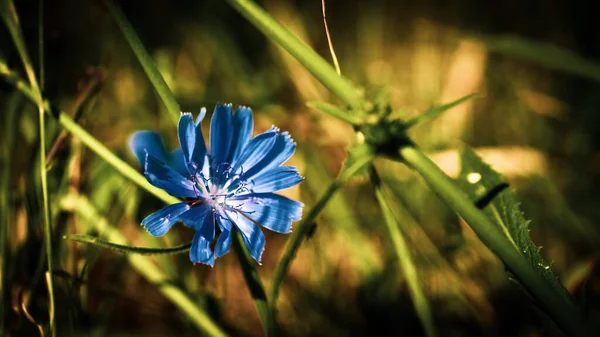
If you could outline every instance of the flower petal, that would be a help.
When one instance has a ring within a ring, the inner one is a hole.
[[[240,156],[250,139],[253,127],[253,121],[252,110],[247,107],[240,106],[236,110],[235,114],[233,116],[233,131],[232,140],[229,151],[227,162],[232,163]]]
[[[156,236],[162,236],[167,233],[170,228],[177,222],[179,221],[179,216],[183,213],[190,209],[189,205],[185,202],[181,202],[167,206],[155,212],[143,219],[141,223],[148,231],[151,235]]]
[[[243,175],[243,178],[249,179],[269,170],[279,166],[289,159],[295,151],[296,147],[296,144],[290,136],[288,132],[284,132],[277,135],[275,143],[267,154],[262,159],[262,160],[252,167],[245,167],[246,171]]]
[[[221,230],[221,234],[220,235],[215,246],[214,251],[215,257],[220,257],[227,253],[230,249],[231,244],[232,240],[231,229],[231,222],[227,219],[222,218],[218,218],[217,222]]]
[[[249,189],[250,193],[261,193],[276,192],[296,185],[304,179],[298,173],[297,169],[295,167],[287,166],[280,166],[270,170],[263,171],[253,179],[250,180]]]
[[[283,233],[289,233],[291,230],[292,221],[300,220],[302,213],[303,203],[289,199],[283,196],[272,193],[262,193],[260,194],[252,194],[248,196],[243,196],[232,198],[243,203],[240,209],[244,214],[264,227],[276,232]]]
[[[138,131],[131,135],[128,142],[131,150],[137,158],[141,166],[144,166],[146,155],[147,152],[152,156],[162,161],[165,161],[167,157],[166,151],[160,135],[153,131]]]
[[[196,198],[196,194],[193,183],[163,162],[150,155],[147,152],[144,167],[144,173],[148,181],[153,185],[164,190],[172,196]]]
[[[191,113],[183,113],[180,118],[178,126],[178,134],[181,147],[186,165],[190,174],[194,174],[199,168],[201,169],[204,165],[207,152],[205,143],[203,137],[200,123],[196,124],[194,122]]]
[[[215,234],[214,212],[209,212],[204,219],[204,222],[200,229],[196,231],[192,242],[192,246],[190,250],[190,260],[194,263],[201,263],[213,266],[215,259],[214,255],[210,247],[211,242],[214,240]]]
[[[204,107],[202,107],[197,117],[195,122],[196,126],[199,126],[205,117],[207,112],[206,108]]]
[[[226,210],[227,217],[230,219],[241,232],[245,243],[251,256],[260,264],[261,257],[265,244],[265,236],[256,224],[241,214],[234,210]]]
[[[183,222],[187,226],[196,230],[200,230],[204,223],[205,218],[211,209],[207,203],[203,203],[201,204],[192,206],[189,210],[183,213],[179,216],[179,220]]]
[[[227,159],[233,134],[232,129],[232,104],[218,104],[215,108],[211,121],[210,138],[210,151],[212,159],[211,166],[216,167],[220,166]]]
[[[187,168],[183,152],[181,148],[178,148],[170,153],[169,164],[172,168],[183,176],[187,176],[190,174]]]
[[[234,166],[234,172],[238,172],[239,168],[244,172],[248,170],[261,161],[270,151],[276,143],[277,133],[277,128],[271,128],[271,129],[252,138],[244,149],[242,153],[233,164]]]

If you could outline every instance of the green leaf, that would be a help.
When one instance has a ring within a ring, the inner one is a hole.
[[[484,213],[499,227],[508,238],[516,249],[525,257],[539,274],[562,296],[565,301],[571,302],[570,296],[553,272],[550,265],[541,257],[540,248],[533,243],[529,235],[529,225],[530,221],[526,219],[520,208],[520,204],[510,189],[505,189],[495,197],[493,201],[483,209]],[[459,182],[471,200],[475,201],[488,194],[492,190],[503,183],[501,176],[486,163],[472,150],[465,147],[461,152],[461,170],[459,178]]]
[[[420,115],[410,120],[405,123],[407,129],[408,128],[429,120],[436,118],[444,112],[462,103],[478,96],[478,93],[472,93],[446,104],[431,107]]]
[[[170,254],[176,254],[188,252],[191,246],[191,243],[179,245],[174,247],[166,248],[155,248],[137,247],[113,243],[94,236],[79,234],[75,234],[64,237],[78,242],[91,244],[96,246],[113,250],[120,253],[127,254],[153,255]]]

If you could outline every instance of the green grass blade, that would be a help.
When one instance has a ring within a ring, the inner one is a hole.
[[[434,325],[429,302],[419,282],[415,265],[405,239],[400,230],[396,219],[385,195],[381,181],[374,167],[371,166],[370,171],[371,180],[375,188],[376,197],[378,201],[383,215],[384,221],[388,230],[402,271],[405,276],[408,285],[409,293],[413,302],[417,315],[420,319],[427,337],[433,337],[437,336],[435,325]]]
[[[355,151],[350,152],[357,155],[348,158],[337,178],[328,188],[311,209],[307,215],[296,225],[295,230],[289,240],[282,257],[275,270],[271,288],[271,304],[274,310],[279,292],[280,287],[292,261],[302,242],[309,232],[311,225],[315,219],[320,213],[337,190],[343,186],[348,180],[373,160],[374,155],[370,148],[366,145],[362,145]]]
[[[39,115],[39,140],[40,144],[39,149],[39,168],[41,181],[44,222],[45,242],[48,274],[47,279],[49,310],[49,329],[52,336],[56,335],[55,316],[55,308],[53,268],[52,227],[50,215],[48,190],[47,181],[47,174],[45,164],[46,160],[45,129],[45,110],[41,90],[36,79],[34,68],[26,48],[25,42],[20,25],[18,16],[12,0],[8,0],[0,2],[0,13],[9,31],[22,62],[33,92]]]
[[[272,316],[265,291],[255,266],[255,262],[251,257],[248,252],[240,232],[235,230],[233,241],[233,247],[239,259],[246,283],[249,289],[259,316],[267,337],[276,336],[278,333],[277,327],[275,321]]]
[[[45,66],[44,43],[44,0],[39,0],[38,3],[38,50],[39,72],[39,82],[41,90],[43,91],[45,87]]]
[[[362,99],[358,89],[346,78],[337,74],[334,68],[311,48],[296,37],[259,6],[251,0],[228,0],[227,2],[260,31],[273,41],[281,46],[295,58],[327,88],[343,102],[349,106],[354,110],[362,111]]]
[[[174,247],[166,248],[155,248],[137,247],[119,244],[107,241],[97,237],[82,234],[67,235],[65,238],[79,242],[93,245],[104,248],[110,249],[117,252],[125,254],[153,255],[176,254],[184,253],[188,252],[191,246],[191,243],[179,245]]]
[[[145,256],[137,254],[126,255],[129,263],[143,276],[150,282],[157,286],[160,292],[178,307],[182,311],[187,314],[196,326],[208,336],[221,337],[227,336],[202,309],[187,295],[185,291],[176,286],[174,282],[162,271],[155,265],[151,259]],[[74,211],[91,226],[93,226],[107,240],[113,243],[124,246],[128,244],[124,236],[119,231],[109,224],[107,220],[99,215],[94,207],[86,198],[82,197],[71,196],[65,199],[61,202],[63,208]]]
[[[564,299],[564,294],[557,292],[546,280],[514,246],[501,229],[495,224],[490,219],[485,213],[478,209],[453,180],[449,177],[421,151],[411,145],[399,149],[400,158],[411,168],[419,173],[433,190],[459,215],[463,218],[474,231],[485,245],[499,257],[510,271],[514,273],[519,280],[536,299],[540,305],[549,315],[564,331],[573,336],[589,336],[586,326],[578,310],[571,302]]]
[[[438,106],[431,107],[420,115],[406,122],[406,127],[409,128],[416,125],[435,118],[442,114],[444,112],[462,103],[478,96],[478,93],[472,93],[451,102]]]
[[[145,48],[140,39],[120,8],[115,1],[109,0],[105,1],[111,14],[133,51],[138,60],[142,66],[152,85],[163,102],[166,106],[169,113],[169,117],[176,123],[179,119],[181,108],[158,69],[154,61]]]

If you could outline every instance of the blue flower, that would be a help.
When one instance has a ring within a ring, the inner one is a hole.
[[[190,113],[182,113],[178,124],[178,134],[181,147],[170,153],[166,151],[159,135],[151,131],[138,131],[130,137],[129,145],[143,167],[146,178],[151,184],[164,190],[172,196],[185,198],[186,201],[166,206],[142,220],[142,224],[153,236],[163,236],[178,221],[195,230],[190,255],[191,262],[213,265],[216,259],[229,251],[234,227],[239,230],[252,257],[259,263],[265,244],[265,237],[258,225],[279,233],[290,233],[292,222],[301,218],[303,204],[274,193],[298,184],[303,180],[294,167],[280,166],[291,157],[295,150],[296,145],[287,132],[280,132],[276,126],[252,138],[253,120],[251,108],[238,107],[232,115],[232,104],[216,106],[211,120],[210,131],[210,151],[206,145],[202,136],[201,122],[206,114],[206,109],[202,109],[195,122]],[[214,251],[210,246],[215,239]],[[220,233],[217,238],[217,225]]]

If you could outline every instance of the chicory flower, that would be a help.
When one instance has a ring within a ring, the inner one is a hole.
[[[202,109],[195,121],[190,113],[182,113],[178,124],[178,134],[181,147],[168,154],[159,135],[152,131],[139,131],[133,134],[129,141],[130,147],[142,166],[147,180],[153,185],[176,197],[185,198],[185,201],[167,206],[146,217],[141,223],[152,236],[163,236],[178,221],[196,230],[190,251],[191,262],[213,265],[216,259],[229,251],[234,228],[239,230],[252,257],[259,263],[265,244],[265,237],[258,225],[279,233],[290,233],[292,221],[300,220],[303,204],[274,193],[296,185],[303,180],[294,166],[280,166],[294,154],[296,145],[287,132],[280,132],[278,128],[272,127],[263,133],[251,138],[253,126],[252,110],[246,107],[238,107],[233,115],[231,104],[216,106],[211,120],[210,131],[210,150],[206,145],[202,134],[201,123],[206,114],[206,109]],[[216,240],[214,251],[210,246]]]

